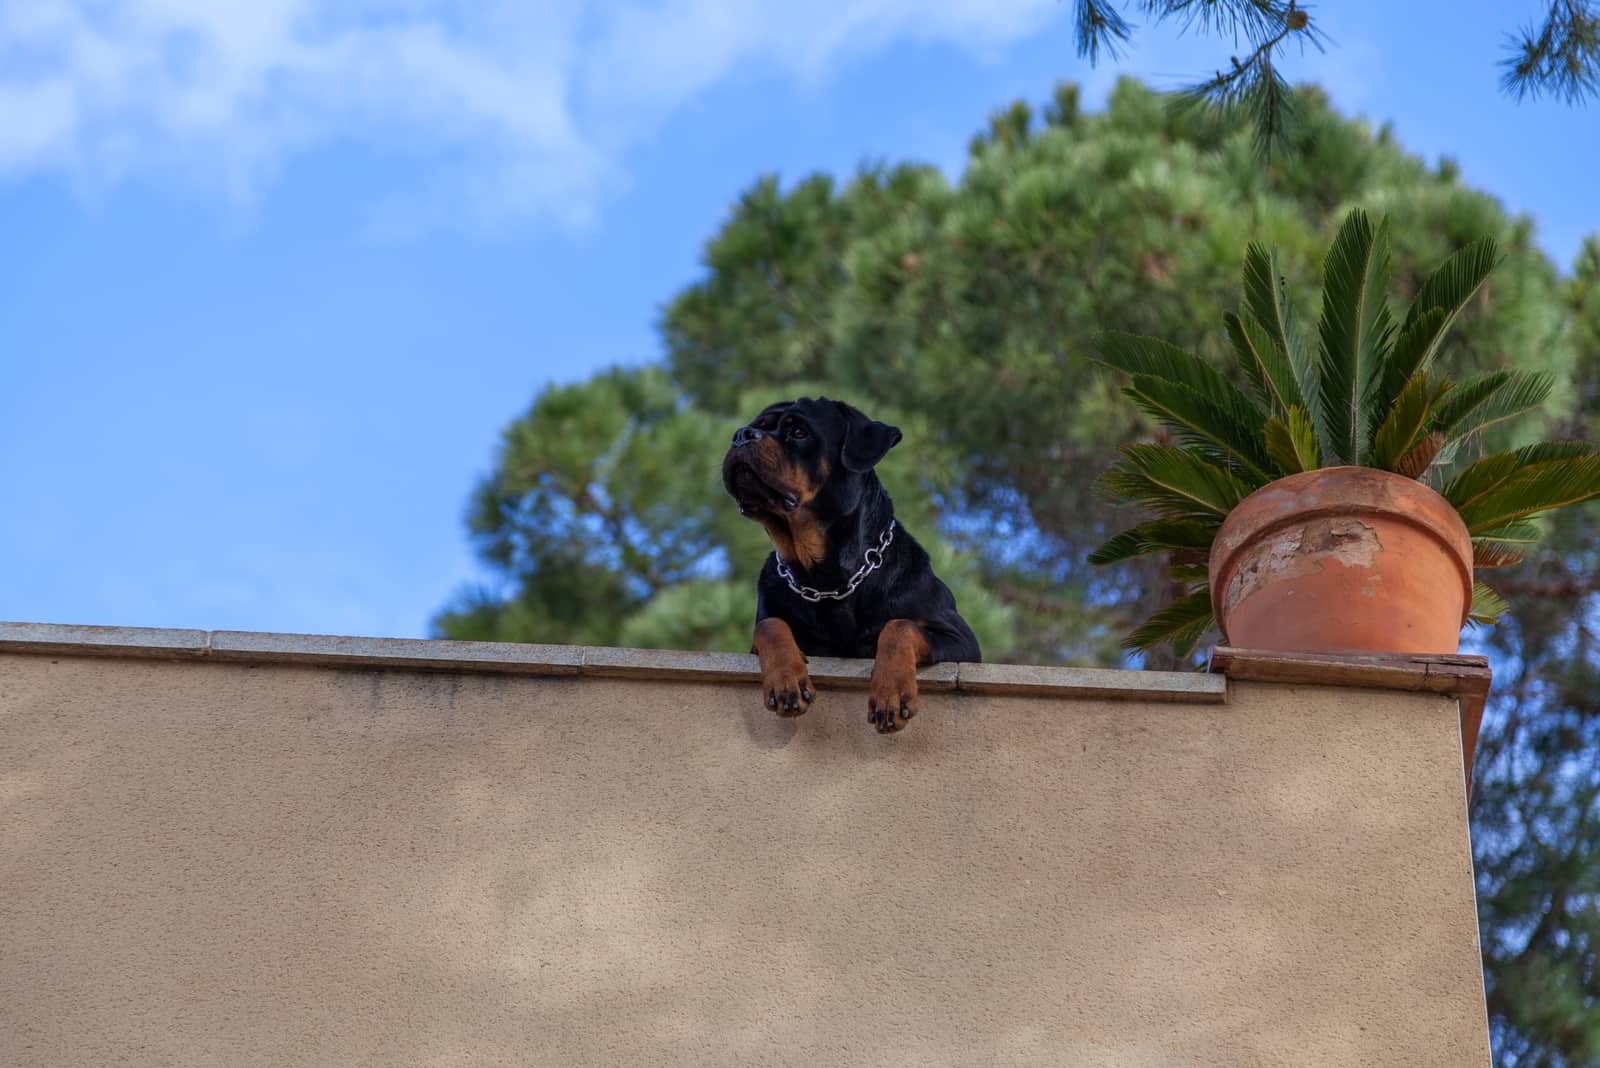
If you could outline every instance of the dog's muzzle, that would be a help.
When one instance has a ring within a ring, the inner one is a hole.
[[[756,431],[757,437],[741,443],[736,442],[727,455],[724,464],[724,486],[738,503],[741,514],[747,515],[757,511],[792,511],[799,506],[799,498],[794,492],[771,484],[763,475],[760,467],[751,454],[761,432]]]

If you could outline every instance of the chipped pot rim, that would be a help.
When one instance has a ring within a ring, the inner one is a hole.
[[[1473,586],[1472,548],[1470,534],[1455,507],[1430,486],[1406,476],[1360,465],[1342,465],[1293,474],[1270,482],[1249,494],[1225,517],[1213,540],[1209,563],[1210,600],[1218,629],[1223,627],[1222,595],[1244,550],[1262,538],[1290,526],[1323,518],[1377,515],[1404,523],[1430,535],[1450,556],[1462,581],[1464,593],[1462,626],[1470,614]]]

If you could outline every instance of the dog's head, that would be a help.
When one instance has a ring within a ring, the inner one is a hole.
[[[873,420],[848,404],[819,397],[772,404],[735,433],[723,463],[723,484],[737,502],[743,515],[766,521],[776,520],[791,524],[798,517],[833,518],[856,510],[869,473],[902,437],[898,428]]]

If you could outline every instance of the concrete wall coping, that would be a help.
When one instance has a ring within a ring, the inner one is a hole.
[[[352,668],[407,669],[534,675],[753,682],[759,678],[757,658],[749,654],[668,651],[600,647],[178,629],[0,622],[0,653],[206,660],[225,662],[308,664]],[[918,676],[922,690],[1214,704],[1226,701],[1227,681],[1219,674],[947,662],[924,669]],[[872,661],[817,657],[810,660],[810,675],[819,685],[865,688],[871,673]]]

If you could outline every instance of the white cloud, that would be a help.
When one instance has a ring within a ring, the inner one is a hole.
[[[844,61],[869,54],[897,40],[943,41],[981,52],[997,49],[1060,16],[1060,0],[847,0],[814,8],[787,0],[264,0],[0,0],[0,177],[54,172],[91,189],[146,171],[220,189],[246,203],[285,160],[318,143],[353,141],[408,155],[421,164],[413,186],[372,191],[392,227],[442,222],[447,214],[473,223],[536,216],[580,221],[623,174],[628,150],[690,99],[738,69],[757,65],[814,83]]]

